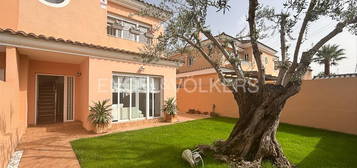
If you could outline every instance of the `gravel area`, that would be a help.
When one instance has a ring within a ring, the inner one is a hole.
[[[19,166],[19,165],[23,152],[22,150],[18,150],[20,151],[16,151],[12,154],[11,159],[7,167],[8,168],[18,168]]]

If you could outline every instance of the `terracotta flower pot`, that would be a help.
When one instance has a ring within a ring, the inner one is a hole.
[[[99,127],[97,126],[94,131],[96,134],[102,134],[107,132],[108,128],[106,127]]]
[[[172,122],[170,123],[175,122],[176,122],[176,116],[174,115],[172,115],[165,113],[165,121],[168,122]]]

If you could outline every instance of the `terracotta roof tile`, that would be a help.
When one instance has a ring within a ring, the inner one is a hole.
[[[6,33],[8,34],[21,36],[31,38],[40,39],[44,40],[51,41],[68,44],[86,47],[99,49],[111,51],[124,53],[136,55],[140,55],[142,53],[130,51],[122,49],[104,46],[87,43],[76,41],[69,40],[65,40],[61,38],[56,38],[52,36],[48,36],[42,35],[43,34],[38,35],[34,33],[27,33],[23,31],[17,31],[10,29],[4,29],[0,28],[0,33]],[[181,61],[176,59],[168,58],[159,58],[162,60],[177,62],[183,62]]]
[[[145,0],[135,0],[146,5],[150,7],[153,7],[166,12],[170,12],[161,7],[152,3],[150,3]]]
[[[197,67],[190,69],[180,69],[182,70],[178,69],[177,70],[177,74],[178,74],[184,73],[197,71],[201,70],[210,69],[213,67],[209,65],[205,66]]]
[[[313,80],[314,78],[314,80],[321,79],[326,79],[341,78],[352,78],[357,77],[357,73],[350,73],[346,74],[337,74],[333,75],[332,73],[332,75],[328,75],[314,76]]]

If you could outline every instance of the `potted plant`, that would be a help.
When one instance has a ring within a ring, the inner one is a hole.
[[[110,124],[112,119],[111,110],[111,106],[109,103],[110,100],[102,100],[104,101],[99,101],[92,103],[95,105],[91,106],[90,107],[90,114],[88,115],[88,119],[94,127],[97,134],[106,132]]]
[[[176,116],[177,110],[176,102],[175,98],[168,98],[164,103],[164,105],[162,111],[164,112],[165,116],[165,121],[170,122],[174,122],[176,119],[175,114]]]

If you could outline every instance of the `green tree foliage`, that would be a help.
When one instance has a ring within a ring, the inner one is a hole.
[[[346,50],[342,49],[339,49],[339,46],[335,44],[333,45],[325,45],[319,49],[317,53],[313,59],[313,61],[318,63],[324,65],[325,67],[324,75],[330,75],[330,66],[333,65],[333,66],[338,65],[338,62],[346,58],[345,56],[344,58],[345,53],[343,52]]]

